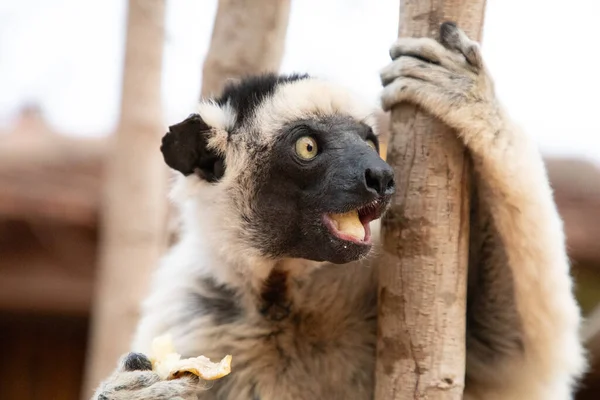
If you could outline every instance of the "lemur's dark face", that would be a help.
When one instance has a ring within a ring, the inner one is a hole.
[[[380,217],[387,206],[394,189],[393,169],[379,157],[377,138],[369,126],[354,120],[348,116],[334,115],[317,118],[292,121],[279,132],[271,149],[259,165],[254,196],[255,211],[249,217],[261,228],[256,237],[258,246],[267,254],[341,263],[349,262],[367,254],[372,246],[370,222]]]
[[[345,264],[365,256],[372,247],[370,222],[380,217],[387,207],[394,190],[393,169],[380,157],[378,140],[371,128],[347,99],[346,95],[303,77],[278,77],[269,75],[256,79],[249,79],[227,89],[221,98],[185,121],[172,127],[163,140],[162,152],[168,165],[186,175],[195,175],[213,185],[228,185],[226,192],[240,217],[240,233],[251,246],[270,258],[289,257]]]

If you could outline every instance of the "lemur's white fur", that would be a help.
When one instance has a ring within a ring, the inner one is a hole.
[[[294,120],[313,117],[318,114],[325,115],[332,115],[338,113],[343,113],[351,116],[359,121],[363,121],[372,126],[375,124],[374,115],[374,108],[359,99],[356,95],[341,87],[331,82],[317,79],[307,79],[284,84],[279,87],[274,95],[257,108],[253,120],[260,124],[260,129],[266,133],[262,137],[269,142],[285,123]]]
[[[200,103],[198,107],[198,112],[206,123],[213,128],[215,132],[209,142],[209,146],[221,154],[226,153],[228,132],[234,125],[236,116],[236,115],[229,105],[220,106],[211,100],[207,100]]]
[[[217,359],[227,354],[233,354],[232,372],[228,382],[205,391],[186,378],[175,382],[158,382],[151,372],[116,372],[98,391],[113,399],[158,399],[176,395],[186,399],[259,400],[372,399],[376,332],[376,271],[376,256],[346,265],[331,265],[296,259],[266,260],[238,233],[241,222],[231,195],[238,175],[245,174],[252,162],[236,142],[244,139],[226,137],[235,120],[234,110],[214,103],[202,103],[199,114],[215,130],[210,145],[227,155],[227,173],[217,185],[205,183],[194,175],[177,177],[171,197],[182,213],[181,241],[170,250],[156,273],[133,344],[133,351],[148,352],[152,338],[169,331],[174,337],[177,350],[187,356],[204,355]],[[479,207],[474,228],[474,243],[491,246],[485,254],[472,254],[482,265],[470,267],[470,274],[482,278],[469,288],[474,302],[468,356],[465,400],[571,400],[574,386],[587,366],[579,336],[580,313],[573,296],[562,223],[553,200],[543,161],[534,143],[514,126],[496,101],[492,81],[482,63],[478,46],[457,29],[447,25],[442,31],[441,43],[427,39],[400,39],[391,49],[393,61],[381,74],[385,88],[381,99],[385,109],[403,101],[414,102],[455,129],[469,149],[474,161]],[[283,84],[256,111],[249,124],[261,130],[259,139],[268,143],[285,121],[342,111],[360,121],[369,120],[373,111],[331,84],[312,79]],[[293,303],[303,310],[303,320],[268,323],[256,310],[256,293],[275,267],[289,272],[294,283],[290,293]],[[237,292],[236,306],[243,310],[242,317],[229,318],[228,310],[222,310],[220,323],[194,305],[194,296],[224,302],[229,289]],[[437,63],[433,64],[409,56],[413,54]]]

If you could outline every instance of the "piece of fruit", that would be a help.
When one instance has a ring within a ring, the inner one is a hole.
[[[330,214],[329,216],[337,230],[341,233],[359,240],[364,240],[365,234],[365,230],[363,225],[360,220],[357,210],[354,210],[349,212],[341,214]]]
[[[152,354],[150,358],[154,371],[158,374],[161,379],[175,379],[186,373],[191,373],[205,380],[215,380],[223,377],[229,374],[231,370],[231,355],[227,355],[218,363],[211,362],[209,358],[202,356],[184,359],[181,359],[181,355],[175,352],[170,335],[167,334],[162,336],[155,338],[152,344]]]

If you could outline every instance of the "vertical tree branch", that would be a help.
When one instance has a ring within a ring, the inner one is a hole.
[[[397,191],[391,208],[383,220],[383,241],[384,251],[379,280],[379,302],[378,353],[376,373],[376,400],[407,399],[463,399],[465,374],[466,290],[469,233],[470,167],[467,153],[454,132],[437,120],[411,105],[404,104],[392,110],[391,121],[392,136],[389,143],[388,162],[395,167]],[[399,36],[426,37],[437,37],[441,23],[447,20],[456,22],[470,37],[480,40],[486,0],[400,0]]]
[[[290,9],[290,0],[219,0],[210,47],[203,68],[203,76],[202,93],[203,97],[219,93],[227,79],[239,78],[245,75],[267,72],[278,72],[282,60]]]
[[[132,335],[138,321],[140,302],[145,294],[151,272],[156,266],[165,246],[165,230],[167,203],[166,189],[167,173],[159,148],[163,129],[161,95],[161,78],[164,38],[163,30],[165,7],[164,0],[129,0],[121,112],[121,116],[108,161],[101,225],[102,231],[87,362],[87,368],[82,397],[88,400],[97,384],[115,368],[119,356],[128,351]]]

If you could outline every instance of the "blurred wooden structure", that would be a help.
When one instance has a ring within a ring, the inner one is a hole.
[[[62,315],[35,315],[20,313],[0,313],[0,400],[34,400],[47,399],[66,400],[77,399],[80,392],[84,365],[88,325],[86,316]]]
[[[35,108],[26,108],[14,129],[16,134],[0,136],[0,269],[0,309],[59,312],[69,314],[87,315],[91,302],[90,295],[92,290],[94,265],[96,256],[98,213],[102,181],[101,166],[107,152],[106,140],[96,139],[75,139],[55,134],[49,130]]]
[[[103,177],[101,170],[108,150],[105,139],[75,139],[59,135],[49,129],[35,107],[26,108],[11,132],[0,132],[0,355],[0,399],[34,400],[42,398],[77,399],[81,387],[84,363],[98,240],[98,214]]]

